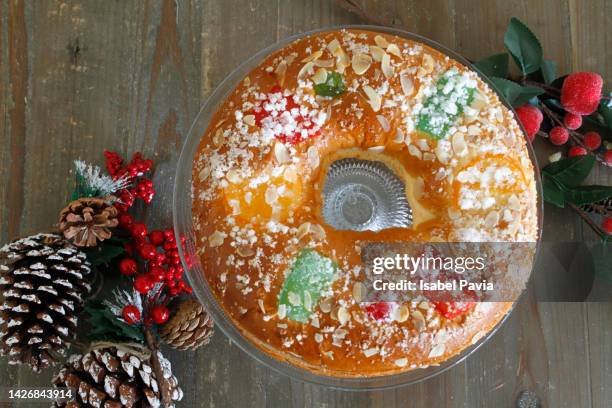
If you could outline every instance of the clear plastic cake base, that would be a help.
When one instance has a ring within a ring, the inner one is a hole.
[[[267,353],[243,335],[219,303],[208,284],[198,258],[194,236],[192,216],[192,168],[199,143],[217,109],[243,78],[267,56],[297,39],[323,31],[335,31],[343,29],[357,29],[385,33],[423,43],[447,55],[473,70],[478,72],[466,59],[430,40],[405,31],[382,27],[362,25],[350,25],[324,28],[289,37],[255,54],[225,78],[208,99],[200,111],[190,130],[182,150],[176,174],[173,202],[173,216],[176,235],[186,237],[185,248],[178,248],[189,282],[198,298],[207,308],[219,329],[235,344],[250,356],[266,366],[295,379],[346,390],[369,390],[391,388],[417,383],[437,375],[460,363],[490,339],[509,316],[511,311],[491,330],[476,343],[449,359],[436,366],[415,369],[390,375],[363,377],[340,377],[315,373],[274,357],[272,353]],[[390,226],[408,226],[411,222],[410,208],[392,195],[386,196],[397,211],[393,217],[381,217],[377,215],[380,200],[377,196],[386,186],[375,187],[345,181],[343,188],[337,189],[331,202],[333,206],[327,210],[345,218],[335,226],[340,229],[381,229]],[[538,221],[540,232],[542,223],[542,192],[536,159],[530,144],[528,143],[529,154],[535,169],[538,196]],[[481,74],[482,79],[495,89],[491,83]],[[511,108],[500,95],[505,107]]]

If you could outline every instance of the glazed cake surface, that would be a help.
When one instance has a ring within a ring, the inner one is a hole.
[[[534,171],[524,136],[513,115],[477,74],[457,61],[424,44],[396,36],[363,30],[325,31],[301,38],[265,58],[220,105],[199,145],[193,169],[193,217],[197,251],[207,281],[219,303],[244,336],[267,354],[314,372],[339,377],[356,377],[386,375],[439,363],[462,351],[488,333],[511,310],[512,302],[479,302],[456,314],[422,296],[408,301],[381,305],[364,302],[362,286],[366,276],[360,254],[365,244],[383,242],[535,242],[538,236],[537,201]],[[383,163],[404,182],[413,219],[409,227],[367,231],[337,230],[324,221],[322,213],[325,181],[331,164],[346,157]],[[322,269],[314,272],[318,280],[307,291],[296,276],[310,267]]]

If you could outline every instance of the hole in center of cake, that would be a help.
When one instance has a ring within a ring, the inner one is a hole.
[[[368,230],[377,231],[389,228],[408,227],[412,224],[412,211],[406,198],[406,189],[404,184],[398,176],[382,162],[352,158],[343,158],[332,163],[328,171],[323,192],[323,217],[329,225],[339,230],[346,230],[361,231]]]

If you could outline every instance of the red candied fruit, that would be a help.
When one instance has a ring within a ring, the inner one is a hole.
[[[612,166],[612,150],[607,150],[604,154],[603,156],[605,164]]]
[[[601,137],[598,132],[590,131],[584,134],[584,139],[583,141],[586,147],[591,150],[595,150],[599,148],[601,145]]]
[[[475,302],[450,302],[445,301],[441,302],[433,302],[436,309],[442,316],[450,320],[455,318],[458,316],[465,314],[469,311],[475,306]]]
[[[573,157],[585,155],[587,154],[587,150],[584,148],[580,146],[574,146],[569,149],[568,154],[569,157]]]
[[[374,302],[376,303],[371,303],[364,307],[369,316],[376,320],[380,320],[384,319],[388,317],[390,312],[390,304],[386,302]]]
[[[559,126],[555,126],[557,127],[553,127],[549,133],[549,137],[552,144],[559,146],[563,145],[564,144],[568,141],[569,137],[569,133],[567,129],[563,127]]]
[[[607,234],[612,235],[612,217],[605,217],[602,223],[602,227],[606,233]]]
[[[603,80],[599,74],[591,72],[579,72],[568,75],[564,80],[561,91],[561,103],[565,110],[576,115],[591,115],[598,107],[602,92]]]
[[[531,142],[534,140],[536,134],[539,130],[543,119],[543,114],[539,109],[532,105],[527,104],[516,108],[516,113],[527,134],[528,137]]]
[[[582,125],[582,116],[578,115],[569,112],[564,115],[563,122],[566,127],[571,130],[575,130],[581,127]]]

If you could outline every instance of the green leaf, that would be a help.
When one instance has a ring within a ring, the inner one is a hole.
[[[556,62],[552,60],[543,60],[541,67],[542,76],[546,84],[551,84],[554,80],[556,77],[556,73],[557,69]]]
[[[518,19],[513,17],[510,21],[508,28],[504,36],[504,43],[524,75],[532,73],[538,70],[541,66],[543,53],[541,45],[537,38],[529,28]]]
[[[607,242],[603,242],[596,245],[591,249],[591,253],[592,257],[594,263],[595,275],[603,278],[612,281],[612,248]]]
[[[589,204],[612,197],[612,186],[594,185],[590,185],[588,186],[580,186],[574,187],[568,191],[565,192],[565,200],[577,205]]]
[[[545,201],[558,207],[564,208],[565,200],[565,196],[563,190],[556,184],[555,180],[544,174],[542,182],[543,188],[543,197]]]
[[[482,72],[485,76],[490,77],[500,77],[505,78],[508,74],[508,63],[509,59],[507,53],[502,53],[500,54],[496,54],[485,58],[475,63],[474,64],[476,68]]]
[[[290,272],[286,278],[279,296],[279,308],[282,304],[286,309],[286,314],[287,318],[304,323],[308,321],[309,317],[317,304],[323,291],[328,290],[331,284],[336,277],[339,270],[337,264],[330,259],[321,255],[317,252],[311,249],[302,249],[291,268]]]
[[[522,86],[515,82],[502,78],[492,77],[491,80],[497,89],[513,107],[517,107],[523,105],[528,102],[531,98],[536,97],[544,93],[544,91],[540,88],[528,86]]]
[[[314,86],[315,93],[318,95],[332,97],[338,96],[346,91],[346,88],[341,74],[334,71],[327,74],[326,80],[324,83],[316,84]]]
[[[603,102],[601,102],[598,108],[598,112],[602,117],[604,123],[608,128],[612,129],[612,109]]]
[[[144,342],[144,335],[139,325],[129,325],[115,316],[108,307],[98,301],[89,301],[85,307],[85,311],[88,315],[87,320],[91,327],[87,336],[92,341],[97,341],[104,340],[120,342],[129,341]]]
[[[125,253],[124,242],[116,237],[111,239],[99,242],[97,246],[92,248],[85,248],[84,251],[92,265],[95,266],[108,265],[115,259]]]
[[[550,164],[549,164],[542,169],[542,173],[554,179],[559,184],[569,188],[577,186],[589,175],[595,163],[595,155],[583,155],[564,159]]]

